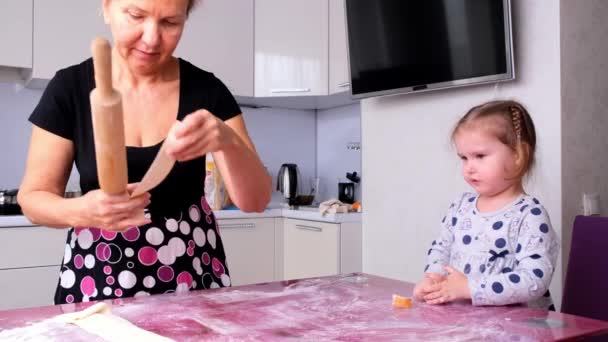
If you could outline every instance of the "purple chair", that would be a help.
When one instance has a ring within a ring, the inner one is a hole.
[[[571,247],[563,295],[562,312],[602,320],[608,320],[608,217],[588,216],[577,216],[574,223]]]

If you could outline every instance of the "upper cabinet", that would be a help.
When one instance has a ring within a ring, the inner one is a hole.
[[[328,48],[329,44],[328,23],[328,13],[329,9],[328,0],[256,0],[255,5],[255,97],[263,97],[328,95]]]
[[[345,11],[345,0],[329,0],[329,90],[330,94],[345,92],[350,89],[350,79],[348,59],[346,22]]]
[[[221,79],[242,104],[264,105],[299,108],[327,108],[348,102],[349,79],[345,17],[345,0],[203,0],[191,13],[175,54],[212,73]],[[0,42],[3,48],[0,58],[0,67],[23,68],[29,87],[45,86],[58,70],[81,62],[91,56],[90,44],[97,35],[112,40],[108,25],[104,23],[101,0],[1,0],[0,5]]]
[[[175,54],[208,71],[212,72],[223,81],[234,95],[250,97],[254,95],[253,87],[254,83],[253,63],[254,39],[254,0],[203,0],[190,14],[181,40]]]
[[[35,0],[33,15],[34,20],[33,33],[33,66],[30,80],[50,80],[58,70],[83,61],[91,56],[90,46],[93,39],[97,36],[101,36],[111,39],[109,29],[104,22],[101,7],[102,1],[82,0]]]
[[[33,0],[2,0],[0,3],[0,44],[2,48],[0,55],[0,67],[32,68],[32,46],[31,42],[32,36],[32,12]]]

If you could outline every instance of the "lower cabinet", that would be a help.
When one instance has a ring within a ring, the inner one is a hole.
[[[60,266],[56,266],[36,267],[0,270],[0,300],[0,310],[4,310],[40,306],[53,305],[55,291],[58,281]]]
[[[285,219],[283,230],[283,251],[284,255],[283,264],[283,275],[284,279],[293,279],[334,275],[340,273],[340,256],[339,252],[340,242],[340,224],[291,219]]]
[[[332,223],[286,218],[262,218],[258,219],[220,219],[218,222],[225,249],[233,286],[293,279],[325,276],[362,271],[361,240],[361,223]]]
[[[332,223],[286,218],[256,218],[254,219],[219,219],[218,224],[226,255],[232,286],[301,278],[325,276],[361,271],[361,223]],[[0,249],[5,257],[0,260],[0,310],[40,306],[52,305],[65,248],[67,230],[53,229],[39,227],[16,227],[0,228]]]
[[[0,228],[0,249],[5,257],[0,260],[0,310],[50,305],[53,304],[54,294],[58,281],[60,266],[64,255],[67,230],[46,228],[37,226],[35,227],[16,227]]]
[[[231,278],[232,285],[234,286],[267,282],[278,280],[275,276],[275,218],[262,218],[260,219],[220,219],[218,222],[220,232],[226,253],[227,263]]]

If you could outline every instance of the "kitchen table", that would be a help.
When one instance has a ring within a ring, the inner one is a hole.
[[[465,302],[436,306],[415,302],[412,309],[392,308],[392,294],[411,295],[414,284],[358,273],[346,275],[251,285],[239,287],[111,300],[112,312],[142,328],[178,340],[204,341],[243,340],[256,341],[295,340],[381,341],[389,340],[458,341],[481,340],[504,341],[547,341],[608,333],[608,322],[519,306],[497,307],[474,307]],[[96,339],[76,326],[50,321],[56,315],[83,309],[92,303],[80,303],[0,312],[0,340],[11,339],[91,341]]]

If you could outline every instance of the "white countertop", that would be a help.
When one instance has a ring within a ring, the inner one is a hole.
[[[19,216],[0,216],[0,228],[13,227],[26,227],[37,226],[29,221],[25,216],[17,215]]]
[[[361,222],[362,213],[332,214],[321,215],[317,208],[302,208],[297,210],[284,208],[270,208],[261,213],[245,213],[239,210],[219,210],[214,212],[217,219],[237,219],[260,218],[276,218],[280,217],[316,221],[334,223]],[[26,227],[37,226],[32,223],[24,216],[0,216],[0,228],[13,227]]]
[[[239,210],[220,210],[214,212],[216,219],[236,219],[259,218],[263,218],[280,217],[298,219],[324,222],[335,223],[360,222],[362,214],[360,213],[332,214],[321,215],[318,208],[304,208],[298,209],[276,208],[265,209],[264,213],[245,213]]]

